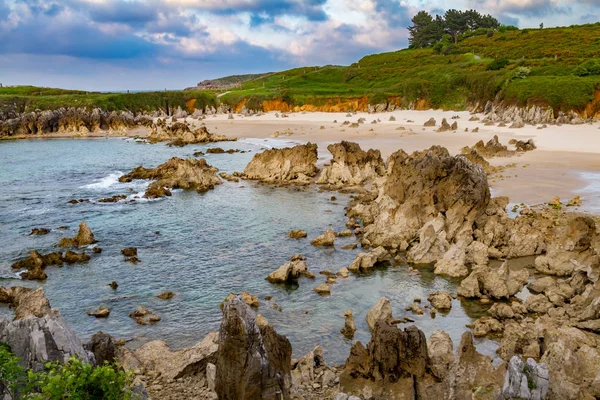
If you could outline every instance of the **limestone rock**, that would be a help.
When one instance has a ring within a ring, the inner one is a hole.
[[[347,309],[344,313],[345,320],[345,324],[343,328],[341,329],[341,333],[345,336],[350,339],[352,339],[356,330],[356,327],[354,322],[354,318],[351,310]]]
[[[87,314],[90,316],[93,316],[97,318],[107,318],[110,314],[111,310],[106,307],[102,306],[100,306],[97,310],[88,312]]]
[[[304,261],[301,256],[299,258],[295,257],[292,257],[291,261],[281,266],[276,270],[272,272],[267,276],[266,280],[272,283],[283,283],[296,282],[301,275],[308,277],[315,277],[309,272],[305,261]]]
[[[373,268],[378,264],[390,260],[390,255],[381,245],[367,253],[361,252],[357,256],[353,261],[348,268],[349,271],[356,272],[365,272]]]
[[[323,295],[329,295],[330,293],[330,288],[328,284],[324,283],[319,285],[313,290],[318,294]]]
[[[426,127],[433,127],[437,125],[437,123],[436,121],[433,117],[426,121],[423,126]]]
[[[546,399],[549,388],[549,378],[548,369],[545,364],[539,364],[529,357],[525,364],[518,356],[513,356],[510,361],[502,390],[501,399]]]
[[[229,138],[223,135],[214,134],[209,132],[205,126],[195,129],[186,123],[176,122],[170,125],[161,122],[152,125],[150,134],[148,138],[152,143],[169,141],[171,145],[182,146],[190,144],[207,143],[226,141],[235,141],[236,139]]]
[[[333,156],[328,166],[324,168],[317,182],[319,184],[326,184],[334,186],[355,185],[361,185],[384,175],[385,171],[385,165],[383,161],[379,150],[369,150],[366,152],[356,143],[343,141],[340,143],[328,145],[328,149]]]
[[[291,354],[292,350],[290,342],[283,336],[278,335],[270,325],[260,328],[255,321],[255,314],[240,298],[236,297],[229,301],[224,307],[223,318],[219,332],[219,348],[216,365],[216,378],[215,389],[220,399],[227,400],[245,399],[250,400],[277,400],[281,398],[288,398],[291,382]]]
[[[334,244],[336,235],[334,231],[330,229],[327,229],[324,233],[311,241],[311,244],[315,246],[333,246]]]
[[[59,242],[59,247],[66,247],[77,246],[81,247],[96,243],[96,241],[92,232],[85,222],[84,220],[79,226],[79,230],[77,235],[73,238],[64,238]]]
[[[375,326],[378,321],[390,321],[392,318],[392,311],[391,306],[389,300],[383,297],[369,310],[366,317],[366,321],[372,332],[375,328]]]
[[[288,232],[287,236],[294,239],[304,238],[307,237],[307,233],[305,231],[301,230],[293,230],[289,232]]]
[[[434,308],[440,311],[446,311],[451,309],[452,305],[452,296],[449,292],[443,291],[439,291],[433,293],[428,296],[428,300]]]
[[[310,183],[310,178],[315,176],[317,172],[316,161],[317,163],[317,145],[309,143],[304,145],[299,145],[292,148],[276,149],[265,150],[261,153],[255,155],[245,169],[243,175],[244,179],[259,180],[265,183],[290,183],[305,184]]]
[[[217,169],[210,166],[205,159],[195,159],[191,158],[185,159],[174,157],[168,161],[153,169],[147,169],[141,166],[137,167],[129,173],[119,178],[119,182],[129,182],[135,179],[145,179],[156,180],[148,187],[147,191],[164,187],[175,189],[179,188],[190,190],[195,190],[200,193],[207,191],[222,183],[217,174]]]

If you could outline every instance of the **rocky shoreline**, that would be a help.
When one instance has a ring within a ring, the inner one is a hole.
[[[358,275],[391,258],[418,272],[419,267],[433,265],[435,274],[461,280],[457,293],[431,292],[427,308],[432,317],[446,309],[454,296],[489,307],[485,315],[472,323],[455,351],[450,337],[444,331],[436,331],[428,338],[414,325],[401,330],[397,325],[409,321],[394,319],[385,298],[375,305],[367,317],[372,335],[369,344],[354,343],[344,366],[328,367],[319,348],[298,360],[291,360],[292,346],[264,317],[255,314],[243,297],[231,296],[224,304],[220,331],[210,335],[193,348],[173,351],[163,342],[150,342],[133,351],[121,345],[114,348],[122,367],[135,372],[136,384],[145,387],[151,398],[293,399],[396,399],[419,398],[462,399],[592,399],[600,396],[600,238],[595,217],[567,210],[558,200],[538,207],[521,207],[509,216],[507,197],[491,197],[484,161],[491,156],[509,156],[518,151],[532,151],[536,145],[531,141],[514,142],[515,151],[494,140],[465,150],[466,155],[451,156],[445,147],[436,146],[409,154],[400,149],[384,161],[378,150],[363,151],[357,143],[343,142],[327,146],[333,158],[319,171],[316,145],[310,143],[289,148],[267,150],[254,156],[243,172],[234,173],[234,177],[277,185],[319,185],[321,190],[341,190],[356,193],[347,209],[349,233],[365,251],[344,271],[332,272],[315,290],[325,295],[338,277],[353,273]],[[205,191],[220,183],[217,171],[202,159],[173,159],[152,170],[139,167],[121,179],[155,179],[150,186],[154,192],[177,188]],[[16,328],[32,330],[17,335],[34,337],[35,329],[16,320],[35,320],[39,326],[62,323],[37,292],[37,302],[46,305],[14,320],[0,322],[0,341],[15,341]],[[311,277],[301,256],[296,256],[266,279],[272,282],[287,281],[303,275]],[[472,337],[495,337],[499,343],[497,362],[476,352]],[[74,338],[53,360],[74,353],[93,363],[93,359]],[[208,133],[171,129],[163,140],[207,138]],[[19,289],[5,288],[4,301],[23,308],[28,302]],[[338,233],[328,230],[312,242],[318,246],[333,246]],[[30,348],[19,350],[29,369],[40,356]],[[511,267],[510,259],[534,257],[534,265],[520,269]],[[345,336],[353,330],[352,313],[350,309],[346,317]],[[31,254],[34,265],[42,269],[44,256]],[[524,300],[517,296],[526,286],[530,293]],[[91,243],[85,228],[81,245]],[[424,310],[415,303],[410,310],[422,314]],[[502,261],[501,268],[492,268],[490,261]],[[79,235],[66,245],[79,246]],[[304,237],[299,230],[292,236]]]

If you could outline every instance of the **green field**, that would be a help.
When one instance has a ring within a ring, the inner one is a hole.
[[[208,105],[217,106],[217,99],[215,93],[204,91],[173,91],[126,93],[104,93],[57,89],[27,86],[0,88],[0,111],[4,108],[16,108],[18,112],[30,111],[38,109],[43,110],[65,107],[72,107],[99,108],[110,111],[119,111],[128,110],[134,112],[149,112],[161,109],[175,109],[179,107],[187,110],[187,102],[195,98],[195,107],[202,108]]]
[[[403,50],[367,56],[348,66],[318,66],[298,68],[271,74],[243,82],[241,88],[232,90],[217,100],[216,94],[208,91],[177,91],[124,94],[120,93],[95,93],[30,87],[0,88],[0,109],[16,105],[18,110],[49,109],[66,106],[99,107],[109,110],[151,111],[168,106],[184,108],[190,99],[196,99],[196,107],[215,105],[220,101],[233,106],[245,100],[246,108],[260,109],[264,100],[281,100],[292,106],[312,105],[319,106],[328,102],[354,98],[367,98],[370,104],[386,103],[392,97],[405,106],[419,99],[429,107],[459,110],[476,103],[483,104],[490,99],[520,105],[534,104],[551,106],[556,110],[582,110],[593,100],[595,91],[600,89],[600,23],[569,27],[521,30],[501,29],[474,36],[466,35],[456,44],[437,45],[432,48]]]

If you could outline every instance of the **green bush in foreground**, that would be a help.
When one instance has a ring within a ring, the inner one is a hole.
[[[14,356],[7,345],[0,343],[0,394],[7,394],[12,399],[45,400],[129,400],[135,397],[129,389],[131,378],[128,373],[109,364],[95,368],[75,357],[71,357],[65,364],[53,363],[46,364],[44,371],[37,373],[27,371],[18,364],[19,358]]]

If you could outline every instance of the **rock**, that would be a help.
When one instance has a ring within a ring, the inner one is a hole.
[[[341,329],[341,333],[346,337],[350,339],[352,339],[356,330],[356,327],[354,322],[354,318],[351,310],[347,309],[344,313],[345,320],[345,324],[343,328]]]
[[[483,139],[478,142],[471,148],[467,146],[462,149],[462,154],[470,154],[473,150],[483,157],[489,158],[496,157],[506,157],[514,155],[516,153],[513,151],[509,151],[507,146],[501,144],[497,135],[484,144]]]
[[[140,325],[144,325],[153,324],[159,322],[161,318],[154,314],[143,306],[139,306],[134,312],[129,315],[132,318]]]
[[[176,122],[170,125],[156,123],[158,124],[152,124],[150,134],[148,138],[152,143],[169,141],[171,145],[178,146],[182,146],[190,144],[208,143],[224,141],[235,141],[236,139],[229,138],[223,135],[211,134],[204,125],[197,129],[193,129],[186,123]]]
[[[431,335],[427,343],[428,354],[431,361],[431,370],[434,375],[440,379],[443,379],[454,365],[455,359],[453,352],[453,343],[449,335],[445,332],[440,330],[435,330]]]
[[[164,341],[154,340],[146,343],[134,350],[132,355],[140,366],[152,371],[161,377],[164,382],[172,382],[178,379],[193,376],[202,376],[207,372],[209,363],[215,364],[217,360],[217,356],[219,348],[219,334],[216,332],[211,332],[193,347],[173,351]]]
[[[482,317],[475,321],[473,331],[473,335],[476,337],[482,337],[487,335],[491,333],[497,333],[503,330],[502,324],[497,320],[493,318]]]
[[[537,364],[534,359],[528,358],[524,364],[519,357],[513,356],[510,360],[500,399],[546,399],[549,388],[549,379],[548,369],[545,364]]]
[[[441,125],[437,130],[437,132],[444,132],[448,131],[453,130],[451,126],[447,121],[445,117],[444,119],[443,117]]]
[[[85,363],[94,363],[94,356],[84,348],[83,344],[72,329],[58,312],[47,314],[41,317],[31,316],[25,319],[17,319],[13,321],[6,319],[0,319],[0,342],[8,344],[15,356],[20,358],[19,364],[26,369],[31,369],[35,372],[41,372],[47,362],[56,362],[65,363],[70,356],[75,356]]]
[[[474,268],[470,275],[462,281],[460,286],[457,291],[460,296],[471,298],[475,298],[485,296],[495,299],[503,299],[515,294],[522,288],[528,277],[527,271],[523,270],[516,272],[511,271],[505,266],[496,271],[486,266],[479,266]]]
[[[428,296],[428,300],[435,309],[442,311],[450,310],[452,306],[452,296],[449,292],[443,291],[439,291],[433,293]]]
[[[206,376],[208,389],[211,391],[214,391],[216,387],[216,365],[215,365],[211,363],[207,363],[206,368]]]
[[[537,295],[529,295],[525,302],[525,306],[530,312],[539,313],[546,313],[549,309],[553,307],[553,305],[544,294],[539,294]]]
[[[113,281],[109,284],[108,285],[112,288],[110,289],[116,290],[118,287],[118,283],[115,281]]]
[[[84,263],[89,261],[90,260],[90,256],[84,253],[77,253],[69,250],[64,253],[63,261],[68,264],[80,263]]]
[[[292,363],[292,386],[296,388],[303,386],[309,386],[313,387],[318,379],[319,376],[327,370],[326,364],[321,347],[318,346],[298,360]]]
[[[333,246],[334,244],[335,238],[336,236],[334,231],[330,229],[327,229],[324,233],[311,241],[311,244],[315,246]]]
[[[137,256],[137,248],[133,247],[129,247],[131,248],[126,248],[122,250],[121,249],[121,254],[125,256],[126,257],[132,257]]]
[[[170,190],[164,187],[156,186],[152,186],[154,187],[148,187],[143,197],[149,199],[153,199],[172,196],[172,194]]]
[[[299,145],[292,148],[276,149],[266,150],[261,153],[255,155],[245,169],[243,175],[244,179],[258,180],[264,183],[287,183],[306,184],[310,183],[310,178],[315,176],[317,172],[316,161],[317,163],[317,145],[309,143],[304,145]]]
[[[452,244],[444,254],[440,260],[439,258],[435,264],[434,274],[439,275],[444,275],[453,278],[461,278],[467,276],[469,272],[466,265],[467,261],[467,255],[464,246],[459,244]],[[440,248],[440,253],[435,253],[437,258],[446,247],[445,242],[438,240],[438,237],[435,231],[429,231],[429,240],[438,241]]]
[[[259,305],[259,301],[257,296],[251,294],[246,292],[242,292],[240,295],[241,298],[248,306],[253,307],[258,307]]]
[[[349,272],[348,268],[344,267],[343,267],[337,272],[337,276],[339,276],[343,278],[347,278],[349,276]]]
[[[81,247],[96,243],[93,233],[84,221],[79,226],[79,230],[77,235],[73,238],[62,238],[58,245],[60,247],[69,247],[76,246]]]
[[[35,317],[40,318],[44,317],[52,312],[49,301],[45,296],[43,286],[35,290],[21,287],[12,287],[8,288],[0,287],[0,303],[2,302],[10,304],[15,307],[15,320],[22,320]]]
[[[494,318],[499,320],[510,319],[515,318],[515,313],[512,307],[505,303],[494,303],[494,305],[488,310],[488,314]]]
[[[381,245],[367,253],[362,252],[358,254],[354,261],[350,265],[348,268],[349,271],[356,272],[365,272],[373,268],[378,264],[390,260],[390,255]]]
[[[391,306],[389,300],[383,297],[369,310],[366,317],[366,321],[371,331],[375,330],[375,326],[378,321],[389,321],[393,318]]]
[[[570,200],[567,204],[567,207],[577,207],[581,206],[581,200],[580,196],[575,196],[574,198]]]
[[[215,185],[223,183],[217,176],[217,169],[210,166],[205,159],[195,159],[191,158],[185,159],[174,157],[168,161],[153,169],[147,169],[141,166],[137,167],[128,174],[124,175],[119,178],[119,182],[130,182],[134,179],[145,179],[156,180],[150,184],[146,192],[149,196],[156,194],[155,191],[161,188],[195,190],[200,193],[213,189]]]
[[[330,293],[330,288],[328,284],[324,283],[319,285],[313,290],[313,291],[321,295],[329,295]]]
[[[167,300],[172,299],[175,295],[176,294],[170,291],[165,291],[156,296],[156,297],[160,299]]]
[[[294,239],[304,238],[307,237],[307,233],[305,231],[301,230],[293,230],[289,232],[288,232],[287,236]]]
[[[127,196],[125,195],[116,195],[106,198],[102,198],[98,200],[98,203],[116,203],[127,198]]]
[[[49,233],[50,231],[49,229],[43,228],[34,228],[29,235],[45,235]]]
[[[423,126],[426,127],[433,127],[437,125],[437,123],[436,121],[433,117],[426,121]]]
[[[231,300],[225,305],[222,322],[219,332],[219,348],[216,366],[216,380],[215,389],[220,399],[274,400],[282,398],[288,398],[291,384],[291,374],[290,369],[292,348],[288,340],[283,336],[278,335],[270,325],[263,328],[257,327],[254,312],[237,296]]]
[[[93,316],[97,318],[107,318],[110,314],[111,310],[106,307],[102,306],[100,306],[97,310],[89,312],[86,313],[90,316]]]
[[[101,366],[107,363],[112,363],[117,361],[115,344],[111,336],[100,331],[92,335],[90,342],[85,345],[88,351],[90,351],[94,356],[96,365]]]
[[[338,233],[337,236],[342,237],[348,237],[353,236],[353,233],[349,228]]]
[[[302,274],[307,277],[314,278],[313,274],[309,272],[305,261],[302,258],[302,256],[298,257],[294,256],[291,261],[283,265],[276,270],[272,272],[267,276],[266,280],[272,283],[285,283],[296,282]]]
[[[221,178],[231,182],[239,182],[239,178],[238,178],[227,173],[223,171],[224,172],[220,172],[219,175]]]
[[[333,156],[328,166],[325,167],[317,181],[318,184],[326,184],[339,187],[346,185],[361,185],[371,181],[385,174],[385,165],[383,161],[379,150],[369,150],[366,152],[356,143],[343,141],[340,143],[328,145],[328,149]]]
[[[519,140],[515,142],[516,151],[521,152],[533,151],[537,148],[535,144],[534,143],[533,139],[528,139],[530,140],[524,141]]]

